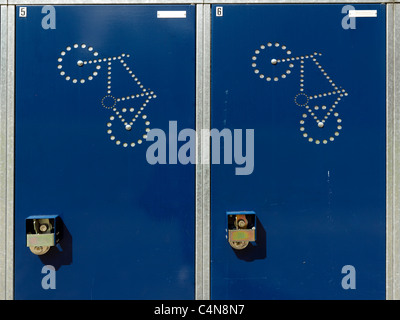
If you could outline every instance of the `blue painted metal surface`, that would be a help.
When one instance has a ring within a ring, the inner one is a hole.
[[[42,6],[28,6],[27,18],[16,17],[16,139],[15,214],[15,299],[194,299],[194,165],[150,165],[146,160],[146,150],[149,145],[145,140],[146,128],[161,128],[168,134],[168,120],[177,120],[179,128],[194,128],[195,118],[195,6],[56,6],[56,29],[43,29],[41,22],[48,12],[41,13]],[[65,228],[60,248],[53,248],[44,256],[34,256],[25,245],[25,218],[31,215],[44,215],[57,214],[62,218]],[[53,265],[56,269],[56,289],[42,290],[41,281],[44,276],[41,272],[43,265]],[[186,10],[186,19],[157,19],[157,10]]]
[[[385,45],[385,5],[355,5],[356,10],[377,10],[377,18],[357,18],[355,29],[342,29],[342,5],[223,5],[223,16],[217,17],[214,5],[212,16],[212,128],[255,129],[255,162],[254,173],[235,177],[234,165],[213,165],[211,171],[211,237],[211,298],[217,299],[385,299]],[[254,210],[257,214],[257,247],[235,252],[229,245],[225,237],[226,211]],[[347,274],[341,270],[346,265],[355,266],[355,289],[343,289],[342,280]],[[280,60],[273,65],[272,59]]]

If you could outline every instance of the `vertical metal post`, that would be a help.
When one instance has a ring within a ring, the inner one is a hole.
[[[14,85],[15,77],[15,70],[14,66],[15,58],[15,6],[8,6],[7,15],[7,89],[6,105],[7,119],[7,124],[6,129],[7,133],[6,146],[7,153],[6,158],[7,163],[6,184],[6,217],[5,221],[6,247],[5,255],[6,269],[5,289],[6,299],[10,300],[14,298],[14,103],[15,99],[14,94],[15,89]]]
[[[196,113],[196,130],[197,134],[196,151],[196,253],[196,287],[195,298],[199,300],[206,300],[210,299],[210,197],[210,170],[209,155],[210,151],[209,142],[209,136],[207,133],[210,129],[210,76],[211,26],[210,5],[197,5],[197,32],[196,45],[197,49],[196,56],[196,94],[197,98]]]
[[[386,85],[387,117],[387,221],[386,225],[387,229],[387,236],[386,299],[400,299],[400,204],[400,111],[397,106],[400,102],[400,93],[398,89],[400,78],[400,8],[400,3],[394,3],[392,4],[387,4],[387,41],[386,45],[387,59],[387,81]]]
[[[204,36],[203,33],[203,19],[204,5],[197,5],[196,8],[196,130],[197,134],[196,139],[196,195],[195,240],[195,299],[202,299],[203,295],[203,279],[202,266],[203,256],[202,252],[203,244],[203,226],[202,222],[203,216],[202,187],[202,166],[199,160],[201,157],[201,136],[199,133],[203,125],[203,85],[202,87],[203,71],[202,66],[203,56],[202,45]]]
[[[211,244],[210,233],[211,226],[210,224],[211,182],[210,172],[211,168],[210,161],[210,138],[208,135],[202,143],[203,154],[208,161],[205,161],[203,175],[203,238],[204,242],[203,253],[203,299],[210,300],[210,261],[211,251],[210,242]],[[211,128],[211,5],[204,5],[204,40],[203,44],[204,56],[204,75],[203,84],[204,82],[203,95],[204,110],[203,117],[203,128],[209,131]]]
[[[6,220],[6,211],[7,203],[6,197],[7,187],[6,189],[7,181],[7,112],[6,106],[7,98],[7,22],[7,5],[1,5],[1,23],[0,30],[1,34],[0,53],[0,299],[4,300],[6,297]]]
[[[399,88],[400,82],[400,3],[398,2],[392,6],[394,6],[394,10],[393,14],[394,24],[393,32],[394,34],[393,54],[394,58],[393,77],[393,83],[392,83],[394,94],[393,109],[396,109],[396,122],[395,126],[396,132],[396,147],[395,151],[397,155],[396,168],[397,182],[395,191],[396,197],[396,209],[394,215],[393,232],[395,236],[395,245],[393,249],[394,255],[393,259],[394,263],[394,290],[393,299],[400,300],[400,112],[399,108],[400,102],[400,92]]]

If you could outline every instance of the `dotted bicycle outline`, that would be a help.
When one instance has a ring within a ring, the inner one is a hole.
[[[147,134],[150,130],[150,122],[147,115],[143,112],[151,100],[157,98],[156,94],[150,88],[146,89],[128,65],[125,59],[129,59],[131,55],[123,53],[118,56],[99,58],[99,53],[91,46],[74,44],[65,48],[60,54],[57,67],[60,71],[60,75],[64,77],[66,81],[70,81],[74,84],[84,84],[87,80],[91,81],[98,75],[102,67],[101,64],[107,63],[107,87],[106,94],[101,100],[101,104],[104,108],[113,110],[114,115],[109,117],[107,124],[107,132],[110,136],[110,140],[115,141],[116,145],[120,145],[124,147],[130,146],[133,147],[137,144],[141,144],[143,140],[147,138]],[[141,89],[141,93],[130,94],[122,97],[114,97],[112,94],[112,64],[118,60],[122,67],[127,71],[136,84]],[[63,69],[63,58],[71,51],[78,48],[87,50],[93,55],[93,59],[87,60],[78,60],[77,65],[82,68],[86,65],[95,65],[95,71],[91,73],[86,77],[79,79],[68,74]],[[140,118],[145,122],[145,132],[139,140],[135,141],[122,141],[116,137],[111,128],[115,119],[120,119],[127,131],[131,131],[134,124]],[[143,98],[146,100],[136,112],[134,107],[118,109],[116,103],[123,101],[136,99]],[[107,98],[114,100],[112,105],[104,104]],[[130,112],[132,114],[127,121],[125,118]]]
[[[339,137],[339,130],[342,130],[342,120],[339,116],[339,113],[335,109],[343,97],[348,95],[345,89],[338,87],[325,70],[317,59],[323,53],[313,52],[315,53],[295,57],[291,56],[292,52],[284,45],[282,45],[277,42],[273,43],[269,41],[266,45],[262,44],[254,52],[254,54],[251,59],[254,72],[260,79],[264,79],[268,82],[272,81],[277,82],[281,79],[285,79],[290,74],[295,62],[300,62],[300,71],[299,92],[294,98],[295,104],[306,109],[307,113],[302,114],[303,119],[300,122],[300,130],[305,138],[308,138],[309,142],[321,143],[320,139],[315,139],[308,134],[305,130],[305,119],[309,116],[313,118],[319,128],[323,128],[326,122],[332,113],[336,118],[337,123],[336,130],[333,135],[326,139],[321,139],[323,144],[327,144],[329,141],[333,142],[338,135]],[[305,72],[304,61],[307,59],[311,59],[325,78],[331,85],[333,89],[332,91],[314,94],[305,95]],[[289,63],[289,67],[280,77],[271,75],[265,75],[260,69],[257,64],[258,56],[262,51],[269,48],[281,48],[287,56],[283,58],[273,57],[270,62],[273,65],[284,63]],[[314,100],[333,95],[339,95],[329,109],[324,103],[320,108],[318,105],[312,106],[309,105],[311,100],[316,101]],[[327,110],[323,118],[318,118],[314,111],[320,110]],[[299,97],[305,97],[305,101],[301,102]]]

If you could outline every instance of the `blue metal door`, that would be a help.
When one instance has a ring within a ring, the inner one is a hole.
[[[385,114],[385,5],[355,5],[351,8],[340,5],[321,5],[214,5],[212,14],[212,128],[232,130],[231,138],[236,139],[233,129],[242,129],[242,140],[246,142],[245,129],[254,130],[254,168],[249,167],[244,174],[236,175],[234,170],[250,163],[251,154],[247,154],[248,163],[233,160],[232,164],[213,164],[211,170],[211,298],[216,299],[385,299]],[[233,249],[227,239],[229,225],[226,212],[255,212],[256,241],[251,242],[243,249]],[[348,17],[348,10],[376,10],[376,17]],[[247,147],[233,141],[234,155],[245,155]],[[226,148],[226,144],[221,154],[221,163]]]
[[[145,152],[151,143],[145,140],[150,129],[159,128],[168,134],[170,120],[177,121],[179,128],[194,128],[195,118],[195,6],[169,6],[134,5],[130,6],[29,6],[21,11],[17,6],[16,27],[16,132],[15,219],[15,299],[194,299],[194,166],[181,164],[165,165],[148,163]],[[63,235],[59,244],[43,255],[35,255],[27,248],[25,218],[34,215],[58,215],[62,221]],[[45,277],[55,270],[55,284],[49,284],[50,278]]]

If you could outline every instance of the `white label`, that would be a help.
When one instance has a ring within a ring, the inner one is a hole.
[[[223,7],[216,7],[216,16],[218,17],[222,17],[223,15]]]
[[[349,16],[350,18],[365,17],[377,17],[377,10],[349,10]]]
[[[19,17],[23,18],[27,17],[27,7],[20,7],[19,10]]]
[[[186,11],[157,11],[157,18],[186,18]]]

